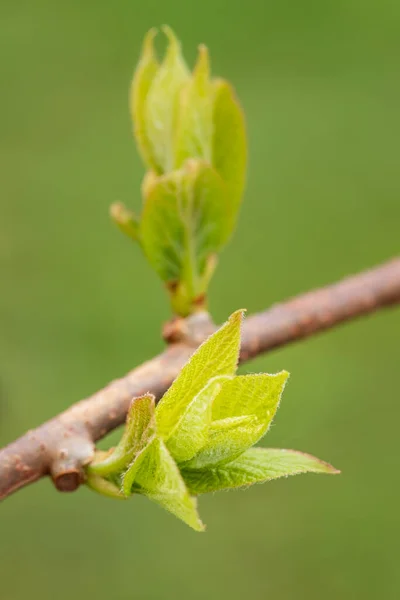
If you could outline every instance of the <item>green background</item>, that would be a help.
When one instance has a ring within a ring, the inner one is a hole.
[[[239,306],[258,311],[277,301],[383,261],[398,252],[400,235],[399,119],[400,4],[394,0],[225,0],[181,1],[73,0],[58,3],[47,0],[0,0],[0,150],[1,158],[0,241],[0,441],[2,445],[155,354],[162,348],[159,332],[170,311],[161,285],[140,254],[108,221],[108,205],[117,199],[140,208],[139,184],[144,173],[133,143],[127,105],[127,89],[143,35],[150,26],[168,22],[182,39],[187,59],[193,64],[197,44],[204,41],[211,50],[214,72],[233,80],[247,115],[250,150],[249,180],[237,235],[223,255],[211,292],[211,310],[219,323]],[[123,504],[104,499],[83,488],[75,495],[57,494],[46,479],[6,500],[0,509],[0,592],[2,600],[127,599],[305,599],[396,599],[400,596],[399,543],[400,532],[399,435],[400,406],[398,389],[400,314],[398,309],[373,316],[258,359],[241,371],[290,371],[292,376],[267,444],[309,451],[343,469],[341,477],[305,476],[257,486],[246,492],[224,493],[200,499],[200,510],[209,530],[200,536],[142,497]]]

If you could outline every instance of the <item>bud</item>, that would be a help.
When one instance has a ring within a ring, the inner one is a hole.
[[[224,80],[211,78],[208,49],[201,44],[193,73],[190,72],[182,56],[180,44],[170,27],[162,27],[169,43],[163,61],[158,61],[153,44],[156,31],[151,29],[145,38],[139,63],[131,85],[130,104],[136,141],[141,155],[148,170],[142,186],[144,204],[140,223],[114,208],[114,218],[121,229],[139,241],[146,256],[169,290],[174,311],[183,316],[204,308],[208,284],[216,265],[218,253],[229,238],[234,228],[244,188],[247,156],[244,116],[230,84]]]

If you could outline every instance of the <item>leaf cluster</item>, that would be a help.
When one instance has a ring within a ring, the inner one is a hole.
[[[205,306],[207,289],[217,261],[217,255],[228,240],[235,226],[245,183],[247,149],[244,117],[232,87],[226,80],[211,78],[209,54],[206,46],[200,46],[196,65],[191,73],[182,55],[180,43],[169,27],[164,27],[168,45],[163,61],[159,63],[154,47],[155,29],[150,30],[145,38],[141,56],[131,85],[130,105],[135,137],[139,151],[147,168],[142,187],[143,207],[140,219],[120,204],[113,205],[111,211],[112,217],[123,231],[138,242],[151,265],[165,283],[169,292],[174,312],[184,317]]]
[[[286,371],[275,374],[255,374],[235,376],[239,357],[240,333],[243,311],[236,311],[223,326],[199,347],[156,407],[154,395],[147,394],[132,401],[124,433],[118,446],[107,454],[99,453],[87,470],[89,486],[101,493],[118,498],[126,498],[134,494],[143,494],[200,532],[204,527],[197,512],[196,495],[246,486],[284,476],[307,472],[337,473],[333,467],[310,455],[295,451],[252,447],[265,435],[276,413],[288,375]]]

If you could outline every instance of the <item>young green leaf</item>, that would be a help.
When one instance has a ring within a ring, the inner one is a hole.
[[[224,382],[221,391],[218,395],[213,404],[212,416],[213,420],[218,420],[233,416],[254,415],[265,425],[265,432],[275,415],[278,406],[287,380],[290,374],[286,371],[282,371],[276,374],[252,374],[236,377],[229,381]]]
[[[251,448],[244,453],[234,461],[208,470],[182,470],[182,474],[190,493],[198,495],[205,493],[241,487],[246,487],[255,483],[260,483],[286,476],[309,472],[333,474],[340,472],[330,465],[310,455],[291,450],[277,449]]]
[[[222,79],[217,79],[214,83],[214,99],[213,122],[214,131],[213,138],[213,150],[212,163],[228,186],[228,193],[232,207],[231,231],[234,226],[244,190],[247,160],[247,145],[244,115],[231,85]]]
[[[213,403],[212,410],[213,426],[207,443],[192,460],[185,464],[185,468],[198,469],[207,468],[233,460],[246,450],[255,444],[266,432],[276,412],[288,375],[286,370],[274,375],[259,374],[240,376],[234,378],[223,383],[222,388]],[[240,417],[251,420],[241,421]],[[239,420],[231,419],[236,416]]]
[[[174,166],[174,134],[177,124],[177,115],[180,90],[190,77],[190,73],[182,56],[180,43],[170,28],[166,26],[162,29],[167,36],[169,43],[165,57],[153,79],[148,93],[145,109],[145,117],[146,131],[159,172],[170,172]]]
[[[236,417],[213,422],[209,434],[209,438],[207,442],[193,458],[183,465],[183,469],[209,469],[221,464],[227,463],[232,461],[239,456],[250,447],[261,437],[264,424],[258,420],[256,416],[252,415]]]
[[[222,382],[227,379],[227,376],[220,376],[212,379],[207,384],[194,398],[184,411],[175,427],[167,439],[167,446],[172,456],[177,463],[188,461],[207,443],[211,421],[212,402],[220,390]]]
[[[175,143],[175,168],[180,168],[187,158],[202,158],[211,164],[212,146],[212,138],[213,128],[212,124],[214,92],[210,77],[210,71],[208,49],[204,46],[200,46],[197,63],[194,69],[193,75],[181,90],[179,101],[179,117],[177,127]]]
[[[181,415],[196,395],[201,391],[211,378],[222,375],[233,376],[236,370],[239,356],[240,342],[240,333],[243,311],[234,312],[227,322],[221,327],[200,346],[183,368],[178,376],[157,406],[156,415],[157,426],[161,436],[167,440],[178,423]]]
[[[86,479],[86,483],[88,487],[100,494],[108,497],[113,498],[125,500],[126,498],[122,493],[120,488],[111,481],[101,476],[87,470]]]
[[[140,231],[143,250],[152,266],[163,280],[170,283],[182,281],[187,288],[188,296],[193,300],[204,291],[204,278],[208,259],[220,249],[227,235],[227,222],[226,215],[230,212],[229,200],[226,193],[226,186],[216,171],[206,161],[186,161],[183,168],[160,177],[148,177],[143,188],[144,202]]]
[[[136,454],[144,447],[151,436],[154,435],[155,427],[155,397],[149,393],[132,400],[128,413],[125,427],[122,438],[116,448],[108,456],[101,460],[92,462],[88,467],[88,472],[95,474],[104,476],[124,470]]]
[[[164,443],[156,434],[148,444],[137,456],[123,477],[123,491],[124,495],[131,495],[133,485],[135,490],[146,496],[182,520],[198,532],[204,530],[204,526],[201,521],[197,512],[196,500],[190,496],[177,466]]]
[[[149,91],[152,83],[159,68],[159,64],[156,58],[153,45],[153,41],[156,34],[156,29],[151,29],[145,37],[140,60],[134,75],[130,91],[130,106],[131,114],[134,126],[134,133],[139,151],[146,165],[157,172],[161,172],[161,168],[157,161],[153,151],[152,144],[148,136],[146,118],[146,105]]]

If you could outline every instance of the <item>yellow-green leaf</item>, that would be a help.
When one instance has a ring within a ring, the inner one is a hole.
[[[143,250],[153,267],[164,281],[170,282],[179,281],[185,282],[189,289],[189,295],[195,296],[202,292],[202,276],[206,273],[207,259],[219,249],[226,238],[228,225],[226,217],[230,210],[225,185],[215,170],[203,161],[188,161],[182,169],[163,176],[148,178],[144,189],[145,199],[140,231]]]
[[[134,489],[152,500],[182,520],[195,530],[202,531],[204,527],[197,512],[196,500],[190,496],[179,470],[163,441],[158,436],[154,436],[147,446],[141,451],[125,474],[123,481],[123,491],[125,495],[130,495],[134,483]]]
[[[284,371],[275,375],[261,374],[238,376],[224,382],[220,391],[213,402],[212,411],[213,422],[208,442],[184,468],[202,469],[231,461],[256,443],[266,432],[275,414],[288,376],[288,372]]]
[[[87,471],[86,476],[86,485],[94,491],[104,496],[112,498],[125,500],[126,498],[122,493],[119,487],[113,482],[93,472]]]
[[[134,398],[131,403],[128,413],[125,428],[120,442],[112,452],[102,460],[90,464],[88,468],[89,472],[104,476],[122,471],[132,460],[136,453],[140,451],[146,444],[150,437],[154,435],[155,427],[155,397],[149,393],[140,397]]]
[[[183,466],[184,469],[208,469],[227,462],[231,462],[256,442],[262,435],[264,424],[258,420],[256,416],[252,415],[223,419],[219,421],[214,421],[210,429],[208,441],[194,457]]]
[[[201,158],[211,163],[212,153],[212,140],[213,126],[212,122],[213,112],[213,86],[210,80],[210,71],[208,49],[202,45],[199,49],[198,59],[192,76],[181,90],[179,101],[179,117],[177,127],[175,143],[175,168],[180,168],[187,158]]]
[[[209,431],[211,420],[212,403],[221,388],[221,384],[228,376],[220,376],[212,379],[207,384],[193,399],[181,415],[177,424],[166,440],[167,446],[174,460],[178,463],[190,460],[208,441]]]
[[[147,97],[145,109],[145,121],[147,135],[151,145],[153,155],[159,172],[167,172],[172,170],[174,166],[174,137],[177,124],[179,95],[183,86],[189,79],[190,73],[182,56],[180,43],[170,28],[166,26],[162,28],[168,39],[168,48],[164,59],[153,79]]]
[[[234,379],[224,382],[221,390],[213,404],[212,416],[213,420],[218,420],[233,416],[254,415],[267,427],[273,419],[278,406],[287,380],[289,376],[288,371],[282,371],[276,374],[252,374],[235,377]]]
[[[130,92],[130,109],[134,127],[134,133],[139,151],[146,165],[158,172],[162,172],[160,166],[155,158],[151,142],[148,135],[146,120],[146,107],[148,95],[151,85],[159,68],[159,64],[156,58],[154,50],[153,41],[156,34],[156,29],[151,29],[145,37],[142,49],[142,53],[132,81]]]
[[[337,469],[311,455],[292,450],[276,449],[253,448],[248,450],[233,462],[219,466],[213,469],[196,471],[192,470],[183,470],[182,473],[187,486],[192,494],[200,494],[241,487],[247,487],[255,483],[262,483],[277,478],[309,472],[333,474],[340,473]]]
[[[231,227],[233,228],[244,190],[246,176],[247,154],[247,145],[244,115],[231,85],[225,80],[219,79],[214,82],[213,139],[213,145],[212,164],[227,184],[228,192],[232,207],[232,220]]]
[[[201,391],[211,378],[222,375],[233,376],[236,370],[239,356],[240,342],[240,333],[243,311],[235,311],[225,324],[221,327],[200,346],[183,368],[180,373],[159,403],[156,410],[156,418],[157,426],[161,436],[167,439],[178,423],[181,415],[196,395]]]

